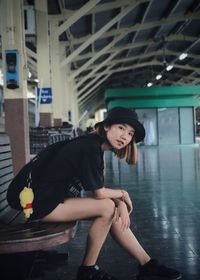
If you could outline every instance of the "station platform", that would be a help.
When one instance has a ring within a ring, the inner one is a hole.
[[[192,145],[183,145],[145,146],[138,146],[138,162],[136,166],[128,166],[124,161],[120,161],[109,152],[105,153],[105,185],[116,188],[120,186],[128,191],[133,201],[134,210],[131,216],[131,227],[140,242],[152,258],[157,258],[160,262],[177,269],[182,272],[184,280],[200,280],[200,226],[199,222],[200,218],[200,153],[199,144]],[[0,277],[2,280],[15,279],[58,280],[75,280],[77,269],[81,262],[84,251],[87,232],[90,222],[88,221],[81,221],[78,225],[76,234],[74,239],[66,245],[42,252],[23,254],[0,256],[5,272],[6,270],[6,258],[12,260],[13,266],[9,265],[5,278]],[[137,272],[137,262],[126,253],[108,236],[108,237],[102,249],[98,262],[99,266],[120,280],[134,280]]]

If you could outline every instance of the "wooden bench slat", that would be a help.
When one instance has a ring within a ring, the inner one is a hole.
[[[11,149],[9,145],[4,145],[0,146],[0,154],[7,153],[8,153],[12,150]]]
[[[12,166],[12,159],[5,159],[4,161],[0,161],[0,169],[2,169],[9,166]]]
[[[1,200],[0,203],[1,204],[0,209],[0,215],[1,217],[1,212],[4,208],[5,210],[5,206],[6,208],[8,204],[5,198]]]
[[[2,170],[2,173],[4,173],[4,171],[6,171],[5,174],[3,174],[3,177],[0,177],[0,189],[4,183],[11,182],[11,181],[13,178],[13,173],[11,173],[11,171],[7,169],[7,170]],[[7,173],[8,172],[10,173]]]
[[[1,185],[0,183],[0,196],[1,194],[6,192],[11,181],[10,179],[9,181],[5,181],[5,183]]]
[[[10,144],[10,142],[9,138],[6,134],[2,133],[0,133],[0,145]]]
[[[11,158],[12,154],[11,156],[11,151],[10,150],[4,153],[1,151],[0,156],[0,161],[4,161],[6,159]],[[0,151],[1,149],[3,147],[0,147]]]

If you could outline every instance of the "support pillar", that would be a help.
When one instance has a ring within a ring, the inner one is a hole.
[[[5,111],[5,131],[10,138],[11,142],[14,171],[15,175],[20,169],[30,158],[29,135],[29,122],[28,109],[27,86],[27,69],[25,51],[24,19],[23,2],[22,0],[14,1],[16,0],[2,0],[1,3],[0,11],[2,43],[2,56],[3,60],[2,62],[4,77],[4,89]],[[13,57],[17,58],[14,68],[14,73],[12,71],[8,71],[8,51],[17,54]],[[11,88],[8,81],[12,81],[13,76],[14,74],[14,82]]]
[[[47,0],[35,0],[36,15],[37,29],[37,64],[39,84],[39,88],[51,88],[50,75],[50,61],[49,38],[48,15],[48,13]],[[39,125],[43,127],[47,127],[52,126],[52,103],[48,104],[39,104],[39,118],[39,123],[35,125]]]
[[[63,96],[62,92],[64,91],[62,77],[62,75],[60,67],[60,45],[57,36],[55,36],[55,32],[58,26],[58,21],[52,19],[50,22],[50,50],[51,70],[51,80],[53,96],[53,125],[57,124],[62,123],[62,114],[63,100]]]

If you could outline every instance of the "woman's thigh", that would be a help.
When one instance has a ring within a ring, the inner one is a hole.
[[[49,222],[53,222],[53,221],[57,222],[70,221],[96,217],[101,216],[110,216],[114,215],[115,207],[114,202],[110,199],[105,199],[85,198],[72,198],[64,200],[64,203],[60,203],[52,212],[42,219],[44,221]]]

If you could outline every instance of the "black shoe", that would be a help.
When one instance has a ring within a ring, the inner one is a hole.
[[[109,275],[105,272],[99,269],[100,268],[96,265],[91,267],[80,266],[78,270],[77,276],[77,280],[118,280],[114,277]]]
[[[144,265],[139,265],[139,274],[137,278],[137,280],[144,280],[148,279],[155,280],[159,279],[174,280],[182,279],[181,273],[176,270],[171,268],[169,268],[167,267],[158,263],[156,260],[152,259],[149,262]]]

